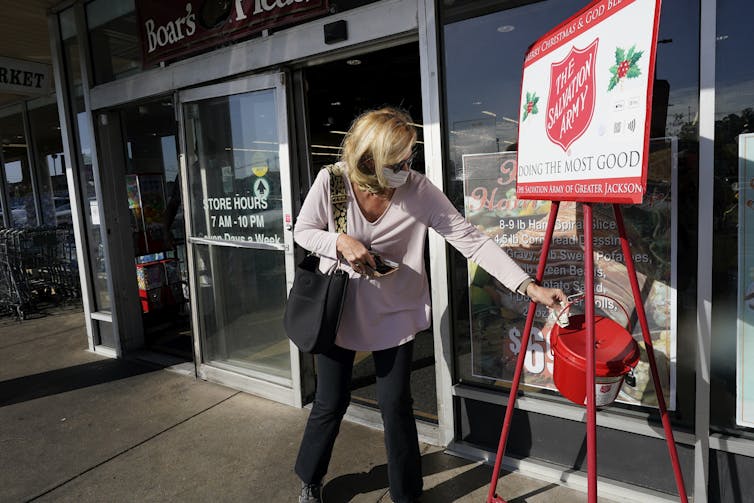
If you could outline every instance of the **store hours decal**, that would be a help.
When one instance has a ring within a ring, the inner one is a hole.
[[[279,245],[283,244],[279,226],[280,222],[279,214],[281,210],[273,210],[269,202],[270,184],[266,179],[259,177],[253,185],[254,194],[235,194],[231,196],[215,197],[208,197],[203,200],[203,207],[207,221],[207,238],[222,241],[239,241]]]

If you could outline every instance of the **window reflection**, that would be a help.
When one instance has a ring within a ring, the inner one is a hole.
[[[194,244],[194,268],[197,284],[197,305],[205,361],[222,368],[226,367],[289,386],[291,374],[289,343],[281,324],[286,295],[286,273],[283,246],[282,192],[280,182],[280,140],[277,133],[276,93],[272,88],[242,94],[213,98],[185,105],[188,174],[191,197],[189,203],[192,219],[192,238],[212,239],[217,244],[207,245],[204,241]]]
[[[57,105],[53,96],[33,100],[28,104],[30,126],[36,158],[36,168],[39,187],[39,196],[42,215],[42,223],[49,226],[68,225],[72,223],[70,202],[65,171],[65,162],[60,131]]]
[[[754,372],[751,358],[744,360],[741,351],[737,346],[750,332],[747,323],[749,308],[744,298],[754,277],[747,256],[752,252],[746,232],[747,214],[751,211],[747,203],[751,188],[751,171],[743,163],[745,155],[739,146],[754,130],[754,60],[750,49],[754,41],[754,35],[748,21],[754,14],[754,4],[745,0],[718,1],[716,54],[715,137],[713,240],[712,365],[711,386],[711,424],[715,430],[754,438],[754,429],[736,424],[736,406],[742,392],[750,396],[754,392],[750,386],[737,386],[737,371]],[[745,218],[739,222],[740,215]]]
[[[108,311],[111,305],[107,284],[108,272],[106,266],[100,223],[100,214],[94,181],[92,158],[93,140],[83,97],[78,37],[75,21],[74,7],[62,11],[59,18],[66,73],[70,94],[69,98],[73,114],[75,114],[74,123],[78,148],[75,153],[77,162],[70,163],[77,168],[82,190],[82,211],[86,224],[86,240],[95,296],[95,310]],[[100,344],[111,347],[116,346],[111,330],[99,331]]]
[[[448,138],[447,184],[449,197],[463,211],[462,157],[467,154],[484,154],[516,150],[521,74],[524,56],[529,44],[584,6],[584,2],[574,0],[544,1],[492,13],[481,12],[473,1],[444,2],[440,17],[446,21],[443,32],[447,116],[445,126]],[[693,417],[694,327],[696,252],[696,216],[698,153],[698,16],[698,0],[681,0],[663,5],[657,54],[651,136],[677,138],[679,182],[678,209],[684,218],[678,222],[678,385],[676,421],[691,423]],[[466,260],[454,251],[452,257],[451,291],[457,311],[453,312],[457,381],[485,385],[495,382],[474,377],[471,367],[471,345]]]
[[[107,82],[136,73],[141,70],[141,58],[138,34],[138,28],[134,0],[96,0],[86,5],[87,24],[92,55],[95,83],[99,84]]]
[[[15,106],[0,112],[0,134],[6,193],[10,216],[10,227],[32,227],[37,225],[37,216],[34,199],[34,192],[29,163],[27,139],[24,130],[24,122],[21,109]]]
[[[197,158],[192,167],[196,175],[189,181],[194,201],[202,202],[193,207],[193,236],[232,241],[237,240],[281,244],[282,228],[282,199],[280,183],[279,146],[277,132],[274,89],[212,99],[188,106],[189,114],[196,122],[197,142],[194,146]]]
[[[256,250],[217,246],[196,245],[195,250],[195,269],[198,280],[198,309],[206,361],[218,366],[229,365],[253,373],[257,372],[290,380],[290,347],[282,325],[282,319],[286,296],[285,266],[283,253],[271,250]]]

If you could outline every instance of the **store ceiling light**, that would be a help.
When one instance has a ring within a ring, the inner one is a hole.
[[[278,153],[278,151],[276,150],[259,149],[237,148],[226,147],[225,149],[226,151],[243,152],[252,152],[273,153]]]
[[[337,134],[341,135],[345,135],[348,134],[348,133],[344,131],[334,130],[330,130],[329,133]]]
[[[502,119],[509,122],[513,123],[518,124],[518,121],[514,119],[507,117],[503,116]]]
[[[512,25],[502,25],[497,28],[497,31],[501,33],[506,33],[511,32],[515,30],[515,27]]]
[[[357,66],[362,64],[362,61],[359,59],[357,59],[353,58],[355,59],[350,59],[346,61],[346,64],[352,66]]]
[[[338,146],[319,145],[311,145],[312,148],[316,148],[333,149],[341,150],[343,148]]]
[[[485,114],[493,117],[497,117],[498,116],[494,113],[489,111],[484,110],[480,112],[483,114]]]

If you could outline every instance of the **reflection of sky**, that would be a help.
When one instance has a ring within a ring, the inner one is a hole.
[[[229,147],[233,148],[235,176],[238,180],[252,175],[251,168],[258,165],[267,165],[270,169],[277,170],[278,145],[277,140],[277,119],[275,111],[275,103],[274,90],[264,90],[230,97],[230,114],[232,134],[232,143]]]
[[[82,156],[85,164],[91,164],[91,155],[92,137],[86,112],[82,112],[77,115],[78,131]]]
[[[521,77],[524,54],[531,43],[584,6],[584,0],[551,0],[499,12],[447,25],[444,32],[449,128],[454,129],[455,123],[489,117],[481,111],[492,112],[497,115],[496,132],[501,140],[516,140],[516,125],[502,117],[517,119]],[[670,81],[670,107],[668,113],[669,123],[675,113],[682,113],[684,120],[695,120],[698,100],[698,0],[674,0],[663,5],[658,39],[667,41],[658,45],[656,77]],[[497,29],[503,26],[513,27],[512,31],[501,32]]]
[[[754,2],[748,0],[718,2],[717,13],[716,78],[716,119],[731,113],[740,114],[742,109],[754,107],[754,67],[751,49],[754,44],[754,33],[751,26],[754,15]]]
[[[160,137],[161,145],[162,157],[166,180],[170,181],[174,180],[178,172],[178,168],[176,144],[174,135]]]
[[[483,118],[482,110],[496,113],[498,122],[502,122],[502,115],[517,120],[521,73],[525,51],[530,44],[554,26],[553,20],[565,19],[584,5],[583,1],[559,0],[555,2],[544,2],[492,14],[451,24],[445,27],[445,58],[447,70],[447,86],[449,125],[452,130],[454,122]],[[497,28],[510,25],[514,31],[500,32]]]

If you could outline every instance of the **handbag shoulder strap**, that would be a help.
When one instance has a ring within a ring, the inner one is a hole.
[[[330,177],[330,196],[337,233],[347,233],[347,209],[346,205],[347,199],[346,191],[341,169],[334,165],[329,165],[325,167],[329,171]]]

